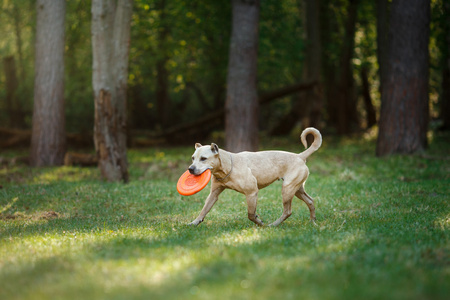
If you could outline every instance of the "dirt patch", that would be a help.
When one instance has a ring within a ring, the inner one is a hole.
[[[16,212],[13,214],[0,214],[0,220],[24,220],[28,219],[39,220],[49,220],[57,218],[60,216],[57,212],[51,210],[49,211],[39,212],[33,215],[30,215],[24,214],[20,212]]]
[[[3,220],[14,220],[29,219],[30,217],[24,214],[19,212],[15,212],[14,214],[0,214],[0,219]]]
[[[35,218],[39,220],[43,219],[47,220],[54,219],[59,217],[59,214],[57,212],[53,211],[45,211],[36,216]]]
[[[15,215],[2,215],[1,217],[0,215],[0,219],[11,220],[13,220],[17,218],[17,216]]]

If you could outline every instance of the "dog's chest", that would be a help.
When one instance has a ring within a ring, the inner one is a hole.
[[[242,183],[236,182],[229,180],[231,181],[229,181],[225,183],[224,184],[226,188],[245,194],[247,191],[251,189],[248,185],[242,185]]]

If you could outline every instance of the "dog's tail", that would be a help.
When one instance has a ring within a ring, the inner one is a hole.
[[[322,143],[322,137],[319,131],[312,127],[311,127],[304,129],[301,135],[301,141],[302,143],[307,149],[299,154],[301,158],[305,161],[311,154],[318,150]],[[307,146],[306,135],[311,134],[314,136],[314,140],[312,144],[308,149]]]

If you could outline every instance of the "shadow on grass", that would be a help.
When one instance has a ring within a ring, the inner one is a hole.
[[[156,233],[146,227],[130,228],[124,233],[83,243],[79,251],[42,258],[9,271],[2,272],[0,280],[3,284],[18,283],[25,288],[20,291],[7,290],[6,295],[30,296],[30,294],[68,299],[83,297],[101,299],[181,299],[207,298],[222,299],[272,299],[276,297],[295,299],[302,297],[309,299],[379,298],[421,299],[425,298],[444,299],[448,289],[445,284],[444,268],[433,263],[438,261],[433,252],[428,252],[426,244],[432,237],[426,232],[416,232],[416,237],[423,240],[422,244],[404,239],[394,240],[372,229],[362,231],[357,226],[337,231],[335,223],[323,229],[313,227],[295,228],[285,225],[281,228],[255,228],[236,220],[201,227],[175,226],[160,223]],[[82,231],[89,224],[85,224],[64,229]],[[80,242],[84,236],[80,234]]]

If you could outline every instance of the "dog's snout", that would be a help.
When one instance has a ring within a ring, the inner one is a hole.
[[[190,166],[188,169],[191,174],[195,174],[195,166]]]

